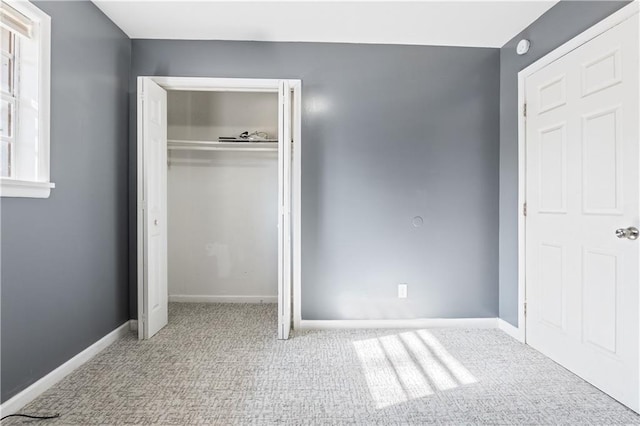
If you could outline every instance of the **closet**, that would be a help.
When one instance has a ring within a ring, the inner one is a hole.
[[[274,93],[167,91],[168,147],[167,199],[168,279],[169,302],[230,302],[277,303],[278,253],[277,216],[278,212],[278,94]],[[250,141],[239,137],[251,134],[260,139]],[[219,142],[229,137],[238,137],[235,141]]]
[[[293,151],[300,134],[300,82],[289,80],[250,80],[160,77],[139,77],[138,82],[138,298],[139,338],[150,338],[168,323],[168,302],[278,303],[278,338],[287,339],[291,325],[291,284],[294,276],[295,240],[300,238],[291,215],[300,213],[294,207],[294,185],[299,191],[299,162],[294,161]]]

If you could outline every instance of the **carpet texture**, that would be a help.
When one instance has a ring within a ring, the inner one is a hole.
[[[282,342],[275,339],[277,309],[275,305],[193,304],[170,304],[169,325],[149,341],[139,342],[133,333],[115,343],[23,409],[22,413],[39,414],[62,413],[60,419],[37,422],[41,425],[63,424],[76,425],[156,424],[161,425],[238,424],[502,424],[640,424],[640,417],[595,388],[534,350],[517,342],[499,330],[438,329],[414,330],[295,331],[290,340]],[[7,419],[3,426],[35,422],[18,419]]]

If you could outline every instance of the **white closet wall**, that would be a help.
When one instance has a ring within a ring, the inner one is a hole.
[[[278,99],[276,94],[271,93],[215,92],[193,91],[168,91],[168,138],[182,140],[216,140],[220,136],[235,136],[246,130],[258,130],[265,131],[273,138],[277,138],[278,126]]]
[[[168,176],[168,252],[169,298],[175,301],[188,301],[277,302],[277,207],[278,193],[277,152],[181,150],[170,150]],[[245,131],[267,131],[272,138],[277,136],[278,99],[276,94],[217,92],[168,92],[168,139],[216,141],[219,136],[233,136]]]

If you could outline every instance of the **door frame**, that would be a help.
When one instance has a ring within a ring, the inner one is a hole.
[[[549,53],[522,70],[518,74],[518,101],[517,105],[518,127],[518,327],[514,327],[513,336],[521,342],[526,343],[526,260],[526,213],[525,209],[526,199],[526,79],[530,76],[584,44],[640,12],[640,7],[638,1],[633,1]],[[640,309],[640,299],[638,303]]]
[[[294,79],[250,79],[228,78],[186,77],[158,76],[141,76],[137,78],[148,78],[166,90],[221,91],[248,92],[271,92],[278,94],[281,80],[288,81],[293,96],[292,105],[292,137],[293,141],[292,170],[292,193],[293,199],[291,215],[292,229],[292,303],[293,325],[295,329],[299,326],[301,318],[301,233],[302,223],[301,192],[302,160],[301,149],[302,80]],[[136,86],[137,105],[137,232],[137,318],[142,318],[144,310],[143,298],[144,284],[144,239],[142,187],[143,183],[142,130],[143,110],[141,97]],[[138,326],[138,338],[143,339],[143,327]]]

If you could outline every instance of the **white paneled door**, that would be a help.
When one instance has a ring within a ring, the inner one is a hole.
[[[139,273],[144,283],[142,292],[143,316],[139,322],[139,333],[141,338],[148,339],[154,335],[168,323],[167,226],[167,92],[149,78],[139,78],[139,120],[141,127],[142,152],[138,152],[139,158],[139,171],[142,175],[138,188],[138,198],[142,206],[142,269]]]
[[[640,410],[639,303],[639,268],[640,240],[634,240],[634,228],[640,228],[639,194],[638,19],[637,14],[528,77],[525,83],[527,109],[526,126],[526,298],[527,302],[526,337],[527,343],[636,411]]]
[[[278,137],[279,145],[279,168],[279,211],[278,236],[279,254],[278,259],[279,263],[278,274],[278,339],[288,339],[292,323],[291,305],[292,255],[292,224],[291,220],[292,194],[292,98],[290,86],[288,81],[281,81],[279,89],[279,133]]]

